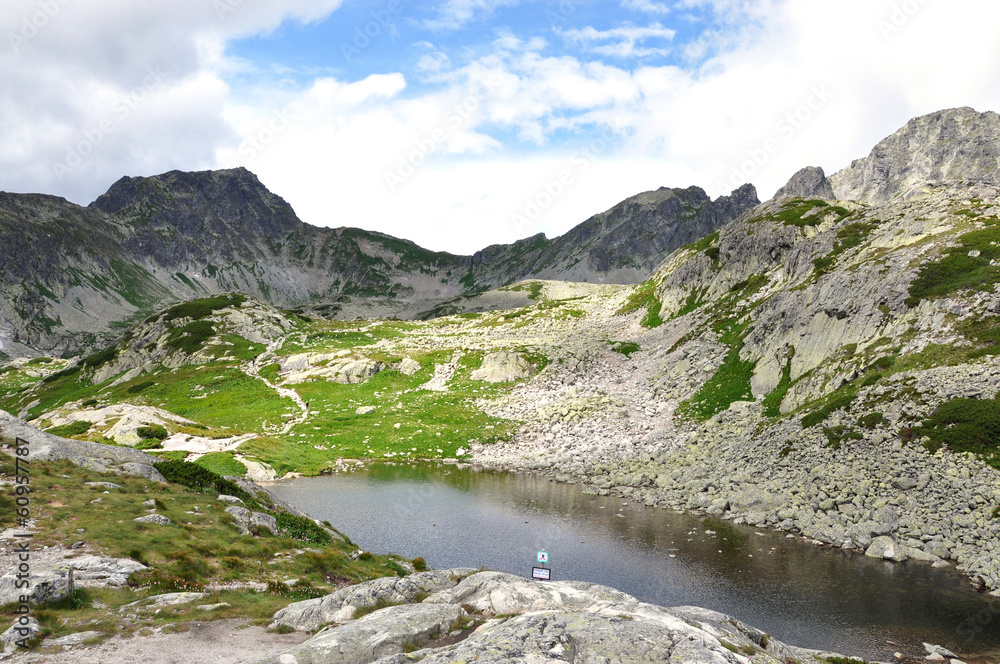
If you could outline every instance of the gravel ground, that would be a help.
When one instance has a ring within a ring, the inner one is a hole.
[[[47,654],[33,653],[17,654],[4,661],[13,663],[64,664],[132,664],[140,662],[144,664],[235,664],[255,659],[274,651],[285,650],[306,640],[310,636],[302,631],[286,634],[267,633],[264,627],[246,626],[246,620],[219,620],[221,621],[191,623],[189,632],[160,634],[127,638],[116,637],[94,646],[79,646],[61,653]]]

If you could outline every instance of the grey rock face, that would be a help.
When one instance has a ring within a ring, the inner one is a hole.
[[[3,633],[0,637],[0,644],[3,648],[5,654],[12,653],[18,648],[16,641],[29,640],[41,631],[41,626],[35,617],[27,616],[23,622],[19,619],[15,619],[14,624]]]
[[[176,592],[157,595],[145,598],[125,605],[120,608],[118,612],[125,613],[135,613],[140,611],[153,610],[161,607],[185,604],[201,599],[206,596],[206,593],[196,592]]]
[[[120,586],[126,584],[129,575],[146,569],[146,566],[134,560],[126,558],[120,559],[90,555],[86,555],[68,560],[68,564],[74,568],[74,577],[76,581],[102,580],[113,586]]]
[[[27,588],[16,588],[17,579],[17,570],[8,573],[0,578],[0,606],[15,603],[19,603],[22,596],[26,598],[28,603],[36,605],[63,600],[72,595],[75,587],[72,567],[65,565],[53,568],[31,569]]]
[[[794,174],[787,184],[776,192],[775,199],[790,197],[798,197],[810,199],[820,199],[829,200],[835,198],[832,186],[821,167],[806,167]]]
[[[837,199],[882,203],[899,196],[907,197],[920,194],[928,184],[963,181],[994,185],[1000,184],[1000,115],[993,112],[979,113],[967,107],[936,112],[913,119],[902,128],[876,145],[868,156],[830,177]]]
[[[368,615],[356,621],[321,631],[310,640],[284,653],[276,654],[257,660],[258,664],[288,664],[292,662],[315,664],[358,664],[401,653],[411,644],[424,642],[431,638],[449,633],[452,624],[465,614],[461,607],[452,605],[431,605],[415,604],[389,607]]]
[[[400,578],[386,577],[344,588],[324,597],[294,603],[280,610],[275,614],[272,626],[285,625],[301,631],[310,631],[330,622],[349,622],[356,609],[373,607],[379,601],[394,603],[411,601],[419,593],[434,593],[454,586],[462,579],[477,571],[473,569],[455,569],[440,571],[429,571],[413,574]]]
[[[164,481],[163,476],[151,465],[159,459],[140,451],[123,447],[118,447],[85,441],[66,439],[42,431],[0,409],[0,437],[13,441],[17,436],[29,442],[29,460],[38,460],[42,461],[66,459],[76,465],[100,472],[111,472],[144,477],[156,481]]]
[[[262,528],[267,530],[276,536],[278,533],[278,528],[275,516],[260,512],[252,511],[244,507],[233,505],[225,508],[225,512],[233,516],[242,534],[249,534],[253,528]]]
[[[540,583],[501,573],[483,572],[466,577],[460,584],[432,595],[422,603],[384,608],[353,622],[325,629],[297,647],[257,660],[258,664],[406,664],[419,661],[428,664],[471,662],[486,664],[565,662],[638,663],[680,661],[710,664],[744,664],[744,657],[731,649],[760,650],[779,660],[794,658],[809,662],[818,653],[790,646],[766,637],[763,632],[720,613],[694,607],[665,608],[649,604],[614,589],[582,582]],[[412,649],[426,644],[427,639],[446,632],[469,609],[481,625],[456,643],[404,653],[401,642]]]
[[[86,209],[58,197],[0,193],[0,263],[9,266],[0,282],[0,335],[9,340],[7,355],[30,354],[33,347],[55,352],[99,349],[114,338],[110,322],[134,321],[177,301],[232,291],[244,292],[279,307],[310,305],[332,314],[363,301],[366,315],[375,304],[384,314],[414,316],[459,297],[512,283],[528,276],[575,279],[607,283],[634,283],[644,280],[667,253],[718,228],[758,202],[750,185],[712,202],[698,187],[642,193],[584,222],[564,236],[550,240],[540,234],[509,245],[495,245],[468,257],[428,251],[408,241],[354,228],[318,228],[302,223],[286,202],[266,189],[246,168],[190,173],[174,171],[152,177],[122,178]],[[177,272],[197,275],[198,286],[175,279]],[[41,324],[45,321],[72,321],[83,328]],[[74,274],[99,277],[100,288]],[[80,312],[101,310],[100,320]],[[39,258],[29,262],[19,259],[25,255]]]
[[[529,375],[532,367],[523,355],[513,352],[494,352],[486,355],[483,359],[481,368],[474,370],[471,374],[471,379],[495,383],[512,381]]]

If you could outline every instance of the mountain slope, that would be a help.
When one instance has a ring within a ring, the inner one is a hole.
[[[412,316],[449,301],[538,274],[562,275],[572,271],[573,278],[601,282],[635,282],[643,279],[670,250],[720,226],[758,202],[751,186],[713,202],[698,188],[643,193],[575,228],[572,236],[547,240],[541,235],[509,245],[496,245],[469,257],[429,251],[411,242],[355,228],[318,228],[302,223],[284,200],[268,191],[249,170],[235,170],[192,173],[175,171],[148,178],[122,178],[86,209],[52,196],[0,194],[0,257],[4,265],[0,280],[0,351],[8,355],[71,352],[99,347],[114,338],[114,329],[165,306],[190,298],[239,291],[284,308],[307,306],[327,314]]]

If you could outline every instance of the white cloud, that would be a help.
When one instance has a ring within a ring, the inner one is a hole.
[[[714,195],[725,194],[747,179],[767,198],[803,165],[820,165],[830,173],[865,155],[876,142],[916,115],[961,105],[1000,111],[1000,89],[986,83],[1000,79],[1000,57],[991,28],[1000,22],[1000,4],[974,0],[922,4],[912,13],[894,14],[894,0],[843,0],[836,4],[802,0],[683,0],[681,9],[703,9],[718,17],[690,47],[699,66],[626,66],[611,56],[570,57],[542,40],[502,32],[488,53],[470,56],[453,47],[447,59],[430,43],[421,46],[413,61],[357,81],[324,73],[303,89],[263,79],[253,90],[233,91],[229,82],[255,65],[226,57],[225,45],[232,37],[275,29],[284,16],[313,21],[338,6],[336,1],[245,2],[220,19],[209,2],[189,0],[161,6],[117,0],[66,2],[46,27],[19,48],[0,50],[0,190],[55,192],[86,204],[121,176],[244,164],[311,224],[359,226],[408,238],[431,248],[465,252],[542,231],[554,236],[633,193],[662,186],[700,185]],[[563,38],[605,49],[624,43],[635,49],[663,46],[669,27],[603,29],[580,29]],[[525,225],[513,221],[563,170],[570,169],[573,183]],[[0,36],[17,30],[37,4],[18,0],[0,16]],[[52,167],[90,138],[97,142],[79,166],[58,180]],[[444,7],[466,22],[489,13],[497,3],[453,2]],[[387,173],[403,179],[391,188]],[[431,57],[415,70],[416,58]]]
[[[9,148],[0,153],[1,189],[17,191],[55,191],[78,202],[88,202],[124,174],[150,174],[172,168],[192,169],[212,166],[217,144],[237,138],[221,114],[230,91],[224,76],[234,65],[223,56],[223,46],[228,39],[275,29],[285,19],[307,22],[322,18],[339,6],[341,0],[285,0],[281,4],[264,0],[176,0],[170,3],[139,3],[128,0],[6,0],[0,18],[0,118],[0,141]]]
[[[475,20],[491,16],[498,8],[517,6],[521,0],[446,0],[437,8],[437,17],[422,21],[422,25],[427,28],[437,30],[456,30]]]
[[[656,2],[652,0],[623,0],[621,7],[635,11],[660,15],[670,13],[671,9],[666,3],[660,2]]]
[[[671,41],[677,32],[656,23],[646,27],[626,26],[603,30],[598,30],[590,26],[580,29],[556,30],[567,41],[589,46],[594,53],[617,58],[639,58],[656,55],[661,56],[669,54],[669,49],[637,46],[637,43],[652,40]]]

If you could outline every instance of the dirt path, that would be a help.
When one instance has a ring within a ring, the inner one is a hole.
[[[287,421],[278,433],[286,434],[295,426],[304,422],[308,416],[308,408],[304,400],[294,390],[280,387],[263,377],[259,372],[261,362],[259,358],[264,355],[277,351],[284,343],[290,335],[282,335],[267,345],[266,351],[252,361],[240,364],[240,369],[249,376],[262,382],[270,388],[275,390],[281,397],[292,399],[301,412],[298,416]]]
[[[434,373],[430,380],[417,388],[426,390],[447,392],[447,383],[455,373],[458,363],[462,356],[462,351],[456,351],[448,363],[436,365]]]
[[[245,620],[234,619],[191,623],[187,632],[124,638],[115,637],[95,646],[77,646],[68,651],[51,654],[33,653],[17,654],[4,661],[16,663],[61,664],[131,664],[139,662],[146,664],[236,664],[257,659],[271,652],[287,649],[309,638],[306,633],[298,632],[283,635],[266,632],[265,627],[249,626]]]

